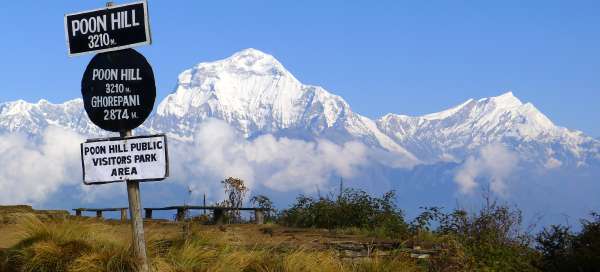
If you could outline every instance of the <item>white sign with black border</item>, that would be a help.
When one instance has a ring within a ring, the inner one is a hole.
[[[142,45],[151,44],[151,38],[148,14],[148,10],[146,0],[137,2],[120,5],[114,5],[103,8],[92,10],[68,14],[64,16],[65,34],[69,57],[88,53],[99,53],[124,49]]]
[[[83,172],[83,181],[85,185],[127,181],[157,181],[165,179],[169,175],[168,158],[167,137],[163,134],[156,135],[138,136],[123,138],[119,137],[100,139],[91,139],[81,144],[81,152]]]

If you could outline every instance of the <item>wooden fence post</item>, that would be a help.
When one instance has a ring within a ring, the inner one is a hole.
[[[186,210],[185,208],[177,208],[176,221],[183,221],[185,220],[185,216]]]
[[[224,220],[224,210],[219,208],[215,208],[213,211],[213,217],[214,215],[213,221],[214,219],[215,224],[219,225],[223,224]]]
[[[121,222],[126,222],[127,220],[127,215],[126,210],[128,209],[123,208],[121,209],[120,210],[120,214]]]
[[[259,224],[264,224],[264,218],[265,220],[264,211],[261,209],[255,209],[255,223],[261,225]]]

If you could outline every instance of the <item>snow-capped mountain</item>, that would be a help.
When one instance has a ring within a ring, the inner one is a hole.
[[[460,105],[441,112],[415,117],[393,114],[389,114],[375,121],[354,112],[344,99],[320,87],[302,84],[272,56],[254,49],[246,49],[220,61],[201,63],[179,74],[176,90],[159,103],[155,113],[138,129],[138,133],[165,132],[173,139],[185,142],[192,140],[197,127],[207,118],[216,118],[224,120],[246,137],[251,138],[266,134],[311,140],[324,138],[340,144],[350,140],[358,140],[373,148],[386,150],[400,158],[408,165],[446,161],[460,162],[486,144],[500,142],[521,154],[525,159],[550,168],[566,164],[579,166],[600,161],[600,142],[579,132],[557,126],[530,103],[523,103],[510,92],[496,97],[475,100],[471,99]],[[91,123],[84,112],[81,99],[76,99],[60,104],[53,104],[43,100],[36,103],[28,103],[22,100],[0,104],[0,132],[22,132],[34,136],[50,125],[60,126],[91,137],[107,134]]]
[[[247,137],[253,137],[267,133],[283,136],[305,138],[303,139],[325,138],[338,143],[353,140],[360,140],[370,145],[385,149],[405,158],[407,162],[416,162],[416,157],[399,145],[378,129],[375,122],[352,111],[349,106],[341,97],[331,94],[321,87],[302,84],[272,56],[254,49],[246,49],[226,59],[208,63],[201,63],[179,75],[176,91],[166,97],[158,106],[156,113],[149,123],[148,128],[152,131],[161,131],[183,140],[190,140],[198,125],[206,118],[218,118],[226,121]]]
[[[81,99],[73,99],[60,104],[54,104],[42,99],[36,103],[31,103],[21,100],[13,101],[0,104],[0,132],[19,132],[34,136],[39,134],[48,126],[53,125],[73,130],[81,134],[88,135],[102,135],[106,134],[98,127],[93,124],[87,116],[83,107],[83,103]]]
[[[542,113],[532,103],[522,103],[511,91],[499,96],[477,100],[470,99],[459,105],[447,110],[422,116],[413,117],[404,115],[388,114],[377,121],[378,126],[382,131],[423,160],[429,162],[449,160],[454,161],[462,161],[465,157],[484,145],[500,142],[517,151],[526,160],[536,162],[551,168],[562,165],[563,163],[579,165],[600,159],[600,145],[598,141],[579,132],[557,126]]]

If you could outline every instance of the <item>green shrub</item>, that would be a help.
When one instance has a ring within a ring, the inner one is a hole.
[[[553,225],[545,229],[536,236],[537,248],[542,255],[540,266],[544,271],[599,271],[600,267],[600,214],[592,213],[592,220],[581,220],[582,227],[580,233],[573,233],[569,227]]]
[[[479,211],[471,214],[461,210],[455,210],[449,213],[444,213],[442,208],[436,207],[428,208],[411,222],[410,229],[415,233],[433,231],[433,233],[442,236],[452,237],[460,244],[455,244],[453,239],[444,253],[442,249],[442,256],[452,263],[459,264],[454,260],[458,260],[463,264],[456,266],[456,270],[433,270],[437,271],[461,271],[465,270],[484,271],[539,271],[536,265],[540,256],[531,246],[531,237],[521,230],[522,218],[521,210],[486,199],[486,204]],[[442,247],[438,241],[438,247]],[[415,244],[421,242],[417,240]]]
[[[406,235],[407,231],[407,225],[404,220],[402,212],[396,207],[395,200],[395,192],[391,191],[385,194],[380,198],[371,196],[367,193],[361,190],[349,188],[343,191],[338,198],[334,200],[329,197],[316,199],[302,195],[297,198],[295,203],[288,209],[282,212],[279,219],[280,223],[287,226],[304,227],[311,227],[332,229],[343,228],[358,228],[367,229],[384,236],[397,238]]]

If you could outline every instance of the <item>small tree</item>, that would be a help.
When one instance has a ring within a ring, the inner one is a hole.
[[[270,219],[271,214],[274,210],[273,206],[273,202],[266,196],[262,195],[256,195],[251,198],[250,201],[252,204],[257,206],[262,209],[266,212],[266,219]]]
[[[245,185],[242,179],[232,177],[228,177],[227,179],[221,181],[224,187],[226,198],[222,203],[222,206],[226,207],[235,208],[241,208],[243,204],[243,201],[248,191],[248,189]],[[241,218],[239,210],[233,210],[228,213],[234,220],[240,220]]]

